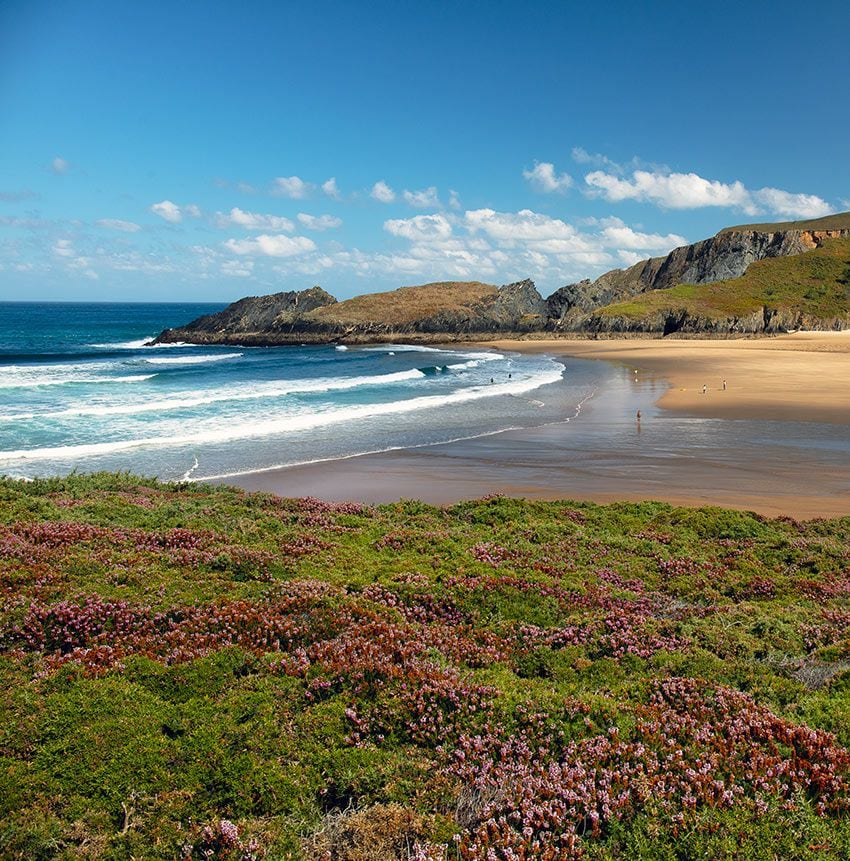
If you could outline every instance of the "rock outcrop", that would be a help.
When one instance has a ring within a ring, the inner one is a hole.
[[[594,281],[586,280],[560,288],[547,299],[548,313],[554,329],[565,331],[594,331],[593,310],[621,301],[650,290],[659,290],[683,284],[705,284],[740,277],[753,262],[770,258],[797,255],[821,246],[826,239],[850,236],[850,226],[832,226],[841,224],[834,215],[804,224],[812,226],[794,227],[796,223],[769,225],[748,225],[725,229],[709,239],[675,249],[666,256],[642,261],[627,269],[607,272]],[[819,220],[830,226],[818,227]]]
[[[400,339],[424,342],[448,342],[534,334],[704,334],[722,336],[775,333],[800,328],[833,329],[850,328],[850,292],[849,280],[831,270],[831,282],[811,268],[790,301],[768,302],[770,291],[737,282],[755,262],[801,255],[801,267],[819,254],[832,255],[834,266],[850,265],[843,245],[850,237],[850,212],[804,222],[740,226],[726,229],[708,239],[672,250],[667,256],[642,261],[627,269],[609,271],[598,278],[564,286],[544,300],[530,279],[498,287],[480,282],[440,282],[363,295],[340,302],[320,288],[241,299],[220,312],[199,318],[183,327],[163,331],[155,341],[266,346],[291,343],[376,342]],[[705,301],[687,301],[665,296],[656,303],[654,292],[685,285],[699,285],[731,281],[724,290],[750,289],[746,302],[728,302],[724,309]],[[784,272],[773,285],[782,293]],[[620,304],[631,299],[637,307],[628,309]],[[812,291],[812,280],[824,289]]]
[[[203,316],[178,329],[166,329],[157,337],[156,342],[169,343],[184,341],[192,343],[225,343],[225,339],[241,335],[285,330],[291,327],[296,319],[310,311],[336,303],[336,299],[320,287],[316,286],[307,290],[284,292],[262,296],[246,297],[233,303],[220,312]]]
[[[199,318],[183,327],[165,330],[156,338],[155,343],[181,342],[264,346],[293,343],[325,343],[342,340],[350,343],[393,340],[400,337],[420,341],[470,340],[498,335],[522,334],[544,330],[548,326],[547,305],[531,280],[526,280],[498,287],[477,282],[443,282],[403,288],[385,293],[368,294],[339,302],[319,287],[304,291],[241,299],[220,312]]]

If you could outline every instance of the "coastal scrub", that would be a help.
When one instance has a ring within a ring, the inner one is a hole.
[[[376,507],[247,494],[233,488],[161,483],[126,475],[101,474],[30,482],[0,481],[0,856],[9,858],[498,859],[846,858],[850,852],[850,645],[850,518],[799,522],[713,508],[689,509],[654,503],[599,505],[490,498],[439,509],[412,500]]]

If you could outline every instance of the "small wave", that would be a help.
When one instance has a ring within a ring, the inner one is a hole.
[[[100,443],[0,451],[0,462],[63,459],[93,457],[142,448],[157,448],[227,442],[236,440],[266,437],[288,432],[300,431],[384,415],[392,415],[432,409],[496,396],[521,394],[562,379],[563,367],[542,372],[535,376],[503,383],[472,387],[438,396],[422,396],[399,401],[343,407],[322,412],[310,412],[281,418],[235,423],[231,420],[225,425],[205,429],[196,429],[190,434],[149,437]]]
[[[225,354],[204,356],[175,356],[146,358],[141,361],[150,364],[173,365],[190,365],[221,361],[243,357],[243,353],[229,353]]]
[[[341,351],[347,351],[348,347],[344,345],[336,345],[334,350]]]
[[[116,367],[113,363],[99,365],[94,363],[71,365],[60,365],[8,366],[0,369],[0,389],[10,389],[79,384],[105,384],[143,381],[154,377],[156,373],[109,376],[108,372]],[[107,372],[100,375],[93,375],[100,370]]]
[[[193,465],[182,475],[182,480],[187,481],[191,480],[191,477],[195,470],[199,469],[199,460],[197,456],[198,455],[194,455],[194,460]]]
[[[132,415],[150,412],[163,412],[225,402],[267,399],[281,397],[291,394],[305,394],[344,390],[369,386],[380,386],[421,379],[426,375],[416,368],[382,375],[342,378],[320,378],[310,381],[276,382],[256,384],[252,387],[243,385],[218,389],[207,395],[191,394],[136,403],[98,406],[83,406],[45,413],[0,414],[0,421],[22,421],[46,417],[55,418],[82,416]],[[146,375],[139,378],[145,379],[156,375]],[[110,381],[121,379],[113,377]]]
[[[124,342],[97,343],[85,345],[91,348],[99,349],[122,350],[134,350],[143,348],[156,336],[152,335],[148,337]]]

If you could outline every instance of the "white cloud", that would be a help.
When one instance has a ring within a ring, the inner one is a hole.
[[[561,193],[573,186],[573,178],[566,173],[556,175],[553,163],[542,162],[536,164],[532,170],[523,170],[523,176],[537,190],[547,193],[557,192]]]
[[[639,253],[634,251],[626,250],[618,250],[618,257],[628,268],[646,259],[645,255]]]
[[[825,201],[816,195],[799,194],[791,193],[778,189],[768,187],[755,191],[753,195],[757,202],[770,212],[782,216],[793,218],[816,218],[830,213],[835,210]]]
[[[455,210],[459,210],[462,208],[458,192],[454,190],[450,190],[449,195],[449,207]]]
[[[97,220],[96,225],[103,228],[129,233],[134,233],[140,231],[141,227],[136,223],[119,219],[105,218]]]
[[[273,184],[272,193],[293,199],[302,199],[307,197],[311,186],[298,176],[292,176],[290,177],[277,177]]]
[[[339,200],[341,198],[341,194],[338,188],[335,176],[331,177],[322,184],[321,188],[324,193],[331,198]]]
[[[775,215],[793,217],[815,217],[832,212],[832,206],[816,195],[796,194],[773,188],[749,190],[739,181],[728,183],[706,179],[694,173],[668,173],[656,171],[635,170],[629,178],[622,178],[598,169],[585,176],[589,196],[601,197],[612,202],[631,200],[653,203],[664,208],[675,209],[688,209],[717,206],[739,209],[751,217],[766,212]]]
[[[70,258],[75,257],[76,253],[73,247],[71,240],[67,239],[58,239],[53,246],[53,252],[58,256],[66,258]]]
[[[178,223],[182,221],[183,215],[179,206],[168,200],[164,200],[155,204],[150,207],[150,211],[171,223]]]
[[[233,207],[230,212],[225,214],[220,212],[216,214],[216,225],[223,228],[231,226],[237,226],[249,230],[282,231],[294,231],[294,224],[289,218],[273,215],[256,213],[245,211],[237,207]]]
[[[201,211],[199,207],[195,204],[190,204],[183,207],[183,212],[187,215],[192,217],[197,218],[201,217]]]
[[[574,227],[561,220],[525,209],[515,213],[507,213],[497,212],[491,209],[479,209],[465,212],[465,222],[471,233],[482,231],[492,238],[502,242],[514,243],[520,241],[569,240],[579,239],[579,235]]]
[[[581,147],[577,146],[572,149],[571,154],[574,161],[579,164],[590,164],[597,167],[606,167],[618,173],[622,170],[621,166],[606,156],[599,154],[594,154],[590,153]]]
[[[587,174],[585,180],[592,196],[599,196],[611,202],[618,202],[629,199],[652,202],[667,208],[682,209],[710,206],[738,207],[747,211],[752,210],[752,201],[748,191],[740,181],[729,184],[707,180],[693,173],[685,174],[678,173],[660,174],[642,170],[633,171],[631,179],[623,179],[600,170]]]
[[[59,175],[67,173],[70,167],[70,163],[64,159],[57,156],[51,161],[51,170],[55,173]]]
[[[421,215],[406,219],[388,220],[384,222],[384,230],[395,236],[419,242],[430,242],[447,239],[452,235],[452,228],[450,223],[443,215],[436,214],[432,215]]]
[[[330,215],[315,216],[304,213],[299,213],[297,217],[300,223],[310,230],[322,231],[330,229],[336,228],[342,225],[342,221],[340,218]]]
[[[417,191],[404,190],[403,194],[404,200],[410,205],[419,208],[437,208],[441,206],[438,196],[438,192],[436,187],[432,186],[429,188]]]
[[[246,194],[252,194],[256,192],[256,188],[252,185],[248,183],[239,181],[236,186],[239,191]]]
[[[299,255],[315,250],[315,243],[307,237],[262,234],[252,239],[229,239],[223,243],[224,247],[233,253],[240,255],[250,255],[255,254],[273,257],[287,257]]]
[[[600,234],[606,246],[620,249],[670,252],[674,248],[689,244],[685,238],[676,234],[649,234],[633,230],[618,218],[609,218],[602,221],[603,229]]]
[[[254,260],[225,260],[221,262],[220,270],[223,275],[234,277],[248,277],[253,274],[254,264]]]
[[[371,192],[371,197],[381,203],[392,203],[395,199],[396,195],[392,188],[384,181],[380,180],[373,185]]]

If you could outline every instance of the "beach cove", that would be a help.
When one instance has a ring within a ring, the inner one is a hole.
[[[850,333],[817,332],[758,339],[702,340],[500,340],[485,344],[494,349],[606,362],[610,374],[575,415],[545,425],[414,449],[406,449],[230,477],[228,481],[246,489],[335,500],[352,499],[374,503],[414,497],[440,505],[493,493],[544,499],[567,498],[598,501],[654,499],[682,505],[716,505],[800,518],[850,515],[850,387],[846,381],[850,361]]]

